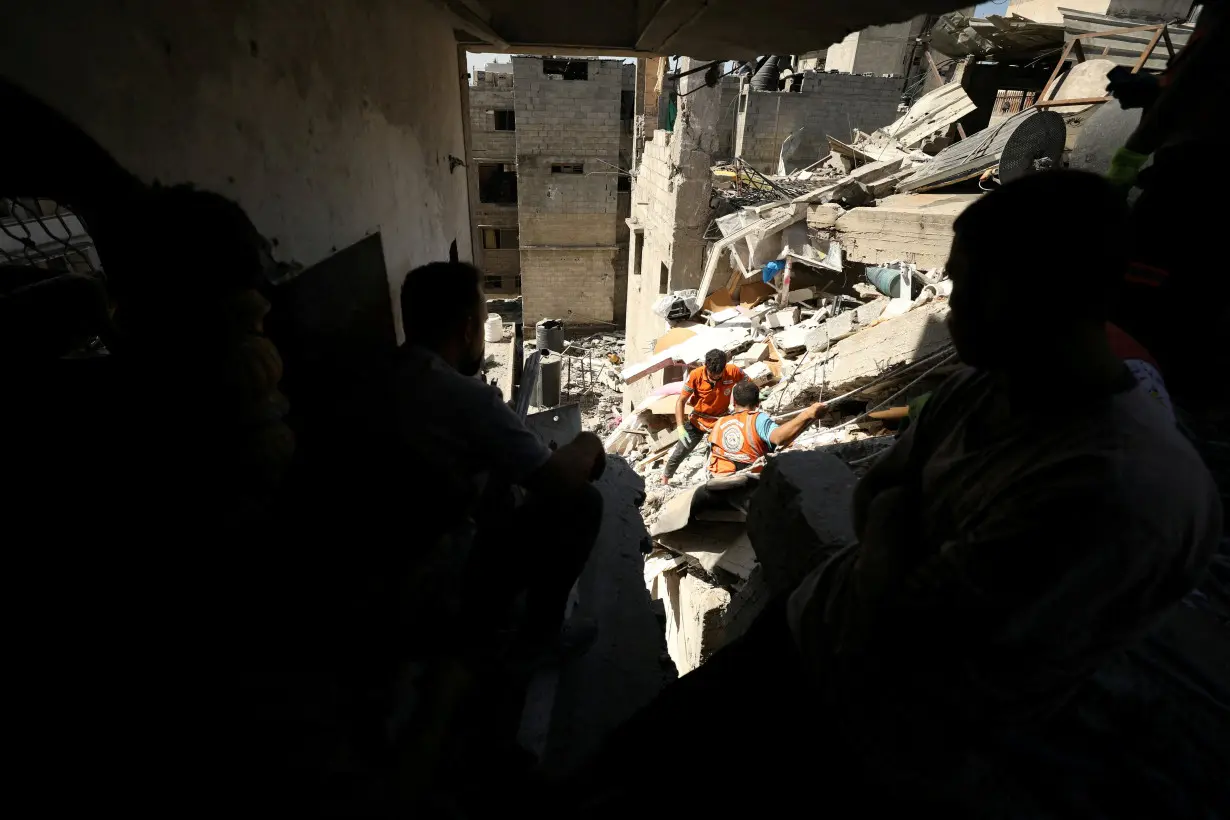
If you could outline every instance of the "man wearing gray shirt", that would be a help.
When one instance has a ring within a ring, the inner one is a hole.
[[[401,443],[418,455],[419,467],[437,472],[436,501],[423,514],[450,519],[436,523],[435,531],[453,534],[469,530],[473,546],[466,562],[466,617],[471,624],[492,626],[502,622],[514,597],[527,592],[525,631],[534,641],[549,641],[558,632],[568,594],[593,545],[601,518],[602,496],[588,483],[602,474],[606,455],[598,437],[586,432],[553,452],[532,432],[494,389],[475,378],[485,358],[484,325],[488,314],[478,269],[462,262],[440,262],[417,268],[407,275],[400,295],[406,340],[394,379]],[[537,531],[550,549],[540,561],[524,549]],[[525,489],[524,500],[518,505],[511,490],[514,485]]]

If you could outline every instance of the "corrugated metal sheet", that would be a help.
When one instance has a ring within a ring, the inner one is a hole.
[[[1105,57],[1120,65],[1131,67],[1138,61],[1153,37],[1153,31],[1122,32],[1145,24],[1138,21],[1060,7],[1060,11],[1064,18],[1065,40],[1069,41],[1079,35],[1097,32],[1106,32],[1103,36],[1081,40],[1086,58]],[[1194,29],[1193,25],[1173,24],[1169,26],[1169,34],[1176,53],[1185,45]],[[1169,56],[1164,41],[1160,41],[1144,68],[1159,71],[1164,69]]]
[[[985,170],[1000,166],[1000,180],[1006,182],[1031,171],[1035,160],[1048,158],[1053,166],[1057,164],[1064,145],[1066,131],[1061,115],[1031,107],[998,125],[973,135],[945,149],[898,185],[898,193],[933,190],[977,177]]]

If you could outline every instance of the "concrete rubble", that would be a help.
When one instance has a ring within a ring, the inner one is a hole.
[[[608,452],[624,458],[647,483],[642,511],[653,549],[645,563],[646,589],[665,607],[667,651],[682,675],[743,631],[769,598],[788,589],[816,560],[853,539],[847,515],[854,481],[893,441],[908,402],[929,391],[958,366],[945,325],[951,286],[944,272],[955,220],[978,193],[898,194],[900,184],[933,162],[936,154],[962,138],[956,123],[975,108],[960,84],[947,84],[922,96],[892,124],[868,133],[855,131],[851,142],[829,137],[830,155],[789,175],[767,174],[737,159],[711,168],[714,213],[699,283],[678,295],[697,307],[690,316],[664,320],[653,350],[630,354],[619,375],[628,386],[647,381],[605,439]],[[676,444],[674,412],[686,373],[713,348],[723,349],[762,391],[762,409],[781,419],[819,400],[828,405],[818,423],[791,445],[769,456],[763,474],[709,479],[707,445],[697,447],[665,486],[661,480],[665,459]],[[778,544],[790,544],[792,552],[772,554]]]
[[[1040,108],[1009,112],[991,120],[985,88],[968,78],[1016,69],[998,63],[987,68],[970,57],[944,78],[932,67],[936,85],[882,127],[827,134],[828,155],[789,173],[770,174],[764,162],[724,161],[710,167],[710,220],[703,234],[704,252],[678,285],[693,309],[691,315],[644,323],[619,375],[632,388],[621,419],[605,438],[607,452],[625,459],[647,484],[642,512],[653,548],[645,563],[645,586],[666,608],[668,652],[682,675],[743,631],[768,599],[789,589],[811,565],[853,539],[847,515],[853,482],[887,449],[919,400],[960,367],[946,325],[952,284],[945,272],[957,218],[990,187],[1055,164],[1064,139],[1053,132],[1059,117]],[[722,349],[761,390],[761,408],[781,421],[818,400],[826,405],[820,419],[791,444],[769,455],[762,474],[709,478],[707,443],[697,447],[664,486],[661,471],[676,442],[675,410],[685,376],[713,348]],[[952,37],[1001,59],[1055,39],[1055,28],[1017,18],[963,21]],[[672,294],[662,279],[662,299]],[[783,543],[792,551],[772,554]]]

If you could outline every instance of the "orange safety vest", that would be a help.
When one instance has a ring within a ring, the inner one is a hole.
[[[761,410],[747,411],[745,410],[723,418],[717,421],[710,434],[710,472],[717,475],[723,475],[735,473],[739,464],[751,465],[767,453],[769,449],[768,443],[762,440],[756,430],[756,419]],[[756,473],[762,469],[763,464],[751,468],[751,472]]]

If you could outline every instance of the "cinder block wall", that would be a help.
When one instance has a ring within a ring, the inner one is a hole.
[[[514,110],[514,80],[512,74],[476,71],[475,82],[469,87],[472,154],[477,159],[498,159],[510,162],[514,161],[516,150],[516,131],[495,131],[495,110]]]
[[[518,228],[518,209],[516,204],[483,203],[478,197],[478,168],[482,160],[495,160],[514,165],[516,158],[516,131],[495,131],[495,110],[514,110],[514,79],[513,74],[477,71],[469,89],[471,161],[467,170],[472,180],[471,189],[474,193],[474,245],[478,266],[490,277],[500,277],[500,286],[487,282],[488,293],[517,294],[516,278],[520,271],[519,249],[487,249],[483,247],[482,227]]]
[[[759,92],[746,89],[740,98],[735,137],[735,152],[759,171],[776,172],[781,146],[786,137],[802,128],[794,155],[796,163],[809,164],[828,154],[827,135],[848,142],[854,129],[868,132],[897,120],[903,82],[901,78],[870,77],[850,74],[807,74],[802,92]]]
[[[736,76],[722,77],[719,86],[718,117],[717,121],[718,139],[718,151],[714,160],[731,159],[734,155],[735,133],[738,119],[741,84],[741,78]]]
[[[514,64],[516,136],[522,288],[525,322],[530,323],[545,317],[560,318],[573,323],[615,322],[618,199],[617,194],[620,141],[620,101],[624,70],[620,60],[589,60],[588,80],[568,80],[543,74],[543,57],[515,57]],[[584,174],[552,173],[552,164],[584,164]]]

